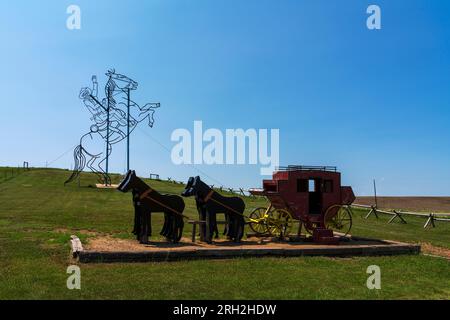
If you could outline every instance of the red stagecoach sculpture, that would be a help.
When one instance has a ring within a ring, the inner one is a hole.
[[[303,225],[307,232],[313,235],[314,241],[324,243],[334,243],[338,240],[333,237],[333,230],[345,235],[349,233],[352,223],[351,213],[348,207],[356,198],[350,186],[341,186],[341,175],[335,167],[323,166],[289,166],[279,168],[274,172],[272,180],[263,180],[263,189],[251,189],[250,193],[266,197],[270,202],[269,208],[256,208],[250,216],[251,221],[270,221],[266,224],[249,222],[250,228],[257,233],[279,233],[281,230],[271,230],[272,226],[271,221],[282,221],[283,233],[287,236],[292,226],[293,220],[300,220],[299,235]]]

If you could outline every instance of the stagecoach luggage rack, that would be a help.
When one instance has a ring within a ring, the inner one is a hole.
[[[312,166],[294,165],[290,165],[288,166],[284,166],[276,167],[275,171],[322,171],[337,172],[337,167],[335,166]]]

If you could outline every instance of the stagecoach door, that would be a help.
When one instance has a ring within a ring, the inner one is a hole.
[[[315,178],[311,178],[308,182],[309,182],[308,188],[309,194],[309,214],[321,214],[322,210],[322,193],[321,191],[322,179]]]

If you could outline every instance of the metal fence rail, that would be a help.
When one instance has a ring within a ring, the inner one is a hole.
[[[395,210],[388,211],[380,209],[373,205],[372,206],[359,204],[352,204],[351,207],[359,208],[370,209],[368,213],[365,217],[366,220],[370,215],[374,214],[377,219],[379,214],[384,214],[393,216],[387,223],[392,223],[397,217],[402,223],[406,224],[407,223],[403,216],[413,216],[417,217],[428,218],[427,219],[424,225],[424,229],[430,226],[435,227],[435,222],[450,222],[450,213],[435,213],[433,212],[427,213],[411,212],[407,211]]]
[[[246,197],[250,197],[252,198],[256,197],[247,190],[246,190],[242,188],[237,189],[229,188],[223,186],[217,187],[214,185],[210,185],[211,188],[217,190],[221,192],[226,192]],[[180,181],[178,181],[170,177],[168,177],[166,181],[175,184],[185,185],[187,183]]]

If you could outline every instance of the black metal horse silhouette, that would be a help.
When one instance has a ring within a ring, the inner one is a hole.
[[[169,241],[176,243],[181,239],[184,225],[183,214],[185,204],[182,198],[176,195],[169,195],[161,194],[149,186],[137,176],[134,170],[129,170],[123,181],[120,184],[117,189],[122,192],[127,192],[131,190],[133,195],[133,202],[135,210],[135,216],[133,233],[141,243],[148,243],[148,237],[152,234],[151,221],[151,213],[156,212],[164,212],[164,224],[160,234],[164,236]]]
[[[211,244],[214,231],[217,230],[217,226],[216,213],[225,213],[226,223],[224,234],[231,240],[238,242],[242,239],[245,223],[243,213],[245,209],[245,203],[240,197],[225,197],[214,191],[197,176],[190,178],[182,194],[183,197],[195,196],[200,221],[201,220],[206,222],[200,226],[200,240]]]

